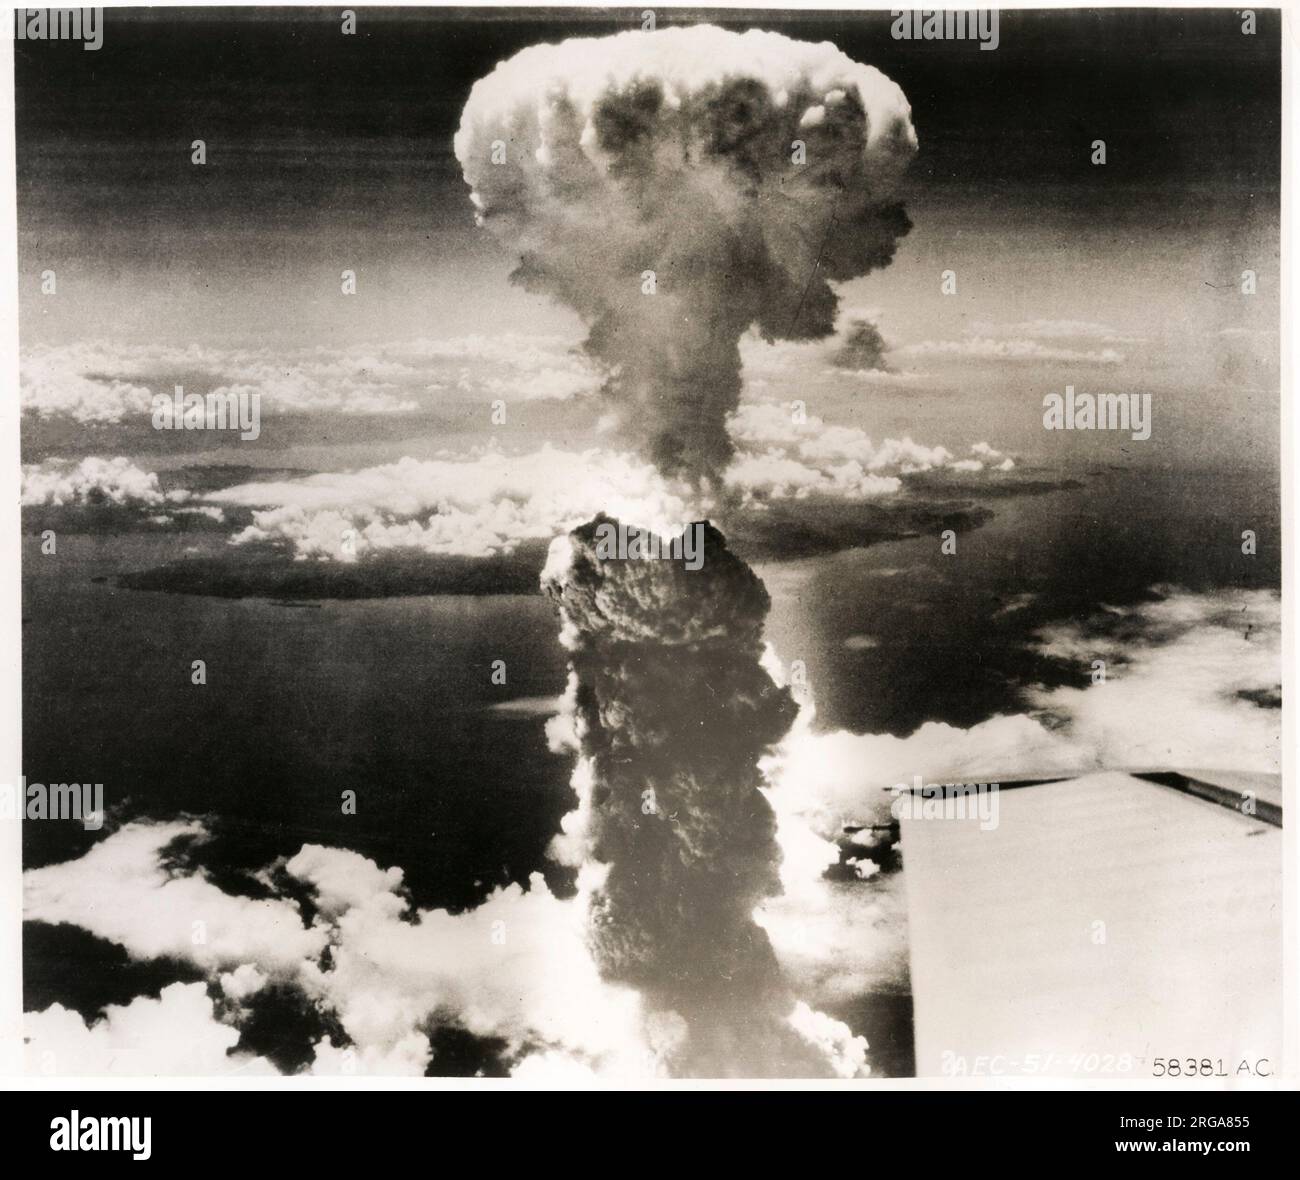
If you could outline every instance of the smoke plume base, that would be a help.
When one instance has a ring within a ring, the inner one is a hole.
[[[602,515],[554,542],[542,585],[561,616],[570,662],[569,733],[579,755],[577,824],[566,824],[569,841],[607,872],[590,899],[589,944],[602,978],[640,990],[649,1010],[679,1029],[669,1062],[677,1074],[768,1076],[819,1074],[829,1069],[826,1058],[791,1020],[798,1011],[765,932],[754,920],[755,908],[781,891],[775,815],[763,793],[760,761],[788,731],[798,710],[789,689],[776,685],[764,665],[763,624],[771,602],[761,582],[745,563],[730,553],[720,532],[704,523],[703,567],[691,572],[675,561],[603,560],[598,539],[613,521]]]

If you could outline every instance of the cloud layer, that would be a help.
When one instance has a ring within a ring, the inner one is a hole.
[[[640,1040],[637,996],[601,983],[584,944],[586,893],[565,902],[552,896],[539,874],[528,885],[499,888],[478,908],[465,914],[413,909],[403,893],[401,870],[383,869],[355,852],[312,845],[261,875],[268,898],[253,899],[222,892],[200,870],[176,865],[168,853],[178,838],[202,839],[207,831],[200,821],[128,824],[105,838],[80,860],[29,871],[24,878],[27,919],[72,923],[123,946],[133,958],[171,957],[203,968],[228,1001],[216,1017],[200,985],[173,985],[158,1002],[139,998],[123,1013],[113,1010],[89,1025],[57,1006],[28,1019],[29,1060],[51,1051],[66,1073],[76,1061],[97,1062],[143,1021],[158,1031],[154,1043],[139,1045],[138,1072],[194,1072],[192,1061],[171,1055],[177,1027],[197,1030],[197,1044],[226,1052],[236,1045],[247,1002],[272,978],[293,984],[337,1019],[349,1043],[322,1038],[313,1048],[312,1072],[423,1073],[432,1058],[428,1032],[440,1022],[506,1041],[515,1059],[552,1047],[602,1068],[643,1071],[651,1059]],[[314,902],[311,923],[296,896],[305,886]],[[169,1018],[181,1022],[162,1033]],[[234,1069],[239,1062],[209,1063]]]
[[[24,464],[21,471],[20,500],[28,527],[42,528],[56,524],[62,527],[94,521],[96,528],[129,530],[140,527],[185,527],[222,525],[226,515],[216,505],[196,503],[192,492],[182,488],[162,489],[158,474],[143,469],[122,455],[111,458],[89,456],[80,460],[48,459],[36,464]]]
[[[443,339],[416,339],[360,345],[282,350],[146,345],[91,341],[59,346],[40,345],[24,351],[19,369],[23,412],[41,419],[64,418],[86,426],[148,421],[154,395],[172,396],[174,386],[181,383],[188,393],[259,394],[263,414],[325,413],[358,416],[425,412],[456,400],[564,400],[598,393],[603,376],[581,352],[561,337],[504,333]]]
[[[235,540],[284,542],[299,556],[332,560],[354,560],[382,550],[409,548],[431,553],[481,556],[512,551],[521,541],[549,539],[602,511],[661,533],[677,534],[688,520],[707,515],[724,518],[771,501],[868,502],[900,491],[909,477],[928,472],[1011,472],[1015,461],[981,441],[960,460],[944,447],[927,447],[908,438],[875,442],[858,428],[833,426],[773,402],[743,405],[727,423],[738,452],[722,480],[731,497],[721,504],[629,455],[593,450],[573,452],[547,447],[530,454],[510,455],[491,448],[472,456],[426,461],[409,459],[365,470],[229,488],[206,497],[213,505],[251,509],[254,523]]]

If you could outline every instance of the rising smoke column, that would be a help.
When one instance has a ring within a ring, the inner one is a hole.
[[[832,364],[837,368],[853,371],[869,371],[890,372],[885,358],[887,346],[883,336],[875,325],[866,320],[856,319],[850,322],[844,334],[844,341],[831,358]]]
[[[554,542],[542,584],[563,619],[562,639],[570,651],[572,730],[587,771],[581,835],[587,860],[608,867],[591,903],[590,944],[603,977],[639,989],[651,1013],[683,1033],[667,1056],[673,1073],[714,1076],[796,1076],[829,1073],[827,1062],[789,1023],[796,999],[787,990],[766,934],[752,919],[755,906],[780,891],[775,816],[759,787],[763,780],[756,762],[789,729],[798,710],[788,689],[777,687],[761,664],[768,594],[750,568],[727,550],[722,534],[705,525],[702,569],[686,570],[681,561],[603,559],[595,545],[602,516]]]
[[[768,340],[821,338],[831,333],[838,299],[830,285],[888,264],[910,223],[893,193],[917,146],[908,104],[899,87],[874,68],[855,63],[829,43],[811,44],[756,30],[739,34],[701,25],[527,47],[475,84],[454,143],[481,224],[521,259],[513,280],[574,308],[590,326],[586,349],[610,371],[605,392],[623,429],[663,472],[715,483],[733,454],[725,423],[741,392],[739,338],[753,324]],[[646,271],[654,271],[654,294],[646,294]]]

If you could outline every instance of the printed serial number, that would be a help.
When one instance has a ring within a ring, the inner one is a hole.
[[[1017,1056],[997,1055],[966,1056],[944,1050],[941,1059],[941,1071],[944,1076],[985,1076],[1075,1073],[1127,1073],[1133,1071],[1135,1059],[1131,1054],[1065,1054],[1061,1053],[1027,1054]]]
[[[1266,1058],[1253,1060],[1241,1058],[1235,1062],[1221,1058],[1169,1057],[1153,1057],[1152,1062],[1152,1077],[1237,1077],[1242,1076],[1267,1077],[1272,1075],[1271,1061]]]

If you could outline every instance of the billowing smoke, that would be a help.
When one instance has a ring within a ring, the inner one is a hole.
[[[855,371],[873,371],[888,372],[889,368],[885,359],[886,343],[878,328],[868,320],[856,319],[850,322],[842,343],[832,356],[832,364],[837,368]]]
[[[658,1023],[661,1054],[676,1075],[798,1076],[830,1071],[826,1049],[816,1050],[796,1017],[796,998],[787,991],[766,933],[752,919],[756,905],[781,891],[775,815],[762,792],[758,760],[788,731],[798,710],[787,688],[778,688],[762,665],[762,631],[770,600],[761,582],[746,564],[728,551],[721,533],[703,525],[703,567],[693,571],[675,560],[620,560],[601,553],[598,530],[611,524],[603,515],[554,542],[542,585],[560,612],[570,659],[570,735],[579,752],[581,804],[569,833],[582,859],[608,868],[591,904],[590,942],[603,977],[638,988]],[[846,1029],[803,1008],[804,1015]]]
[[[724,423],[741,390],[738,341],[752,324],[769,340],[822,338],[832,332],[838,299],[831,285],[888,264],[910,224],[895,196],[896,185],[917,147],[908,104],[900,89],[876,69],[855,63],[827,42],[812,44],[754,30],[739,34],[701,25],[535,46],[521,51],[473,86],[454,145],[482,225],[521,258],[513,279],[574,308],[591,327],[585,347],[610,373],[605,390],[617,422],[664,473],[715,482],[733,453]]]

